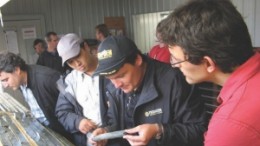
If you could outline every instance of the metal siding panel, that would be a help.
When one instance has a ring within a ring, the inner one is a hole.
[[[158,12],[158,0],[153,0],[150,2],[150,7],[149,5],[151,12]]]
[[[90,0],[89,5],[89,10],[90,10],[88,14],[86,15],[89,15],[89,19],[90,17],[88,24],[89,22],[90,26],[94,26],[96,23],[92,20],[95,19],[95,17],[99,17],[95,15],[97,14],[93,13],[94,8],[95,9],[96,9],[94,5],[93,6],[93,1]],[[94,28],[90,27],[92,28],[89,28],[89,35],[93,34],[92,33]]]
[[[3,15],[13,15],[28,14],[28,13],[32,15],[37,14],[43,15],[46,21],[46,31],[53,30],[59,33],[65,33],[73,31],[77,33],[81,32],[84,37],[94,37],[94,28],[97,24],[105,22],[103,21],[104,16],[125,16],[126,33],[130,38],[134,38],[132,15],[137,14],[150,13],[154,12],[172,10],[178,6],[188,1],[189,0],[10,0],[2,9]],[[241,2],[246,2],[243,0],[231,0],[238,4],[238,10],[244,10],[245,8]],[[250,17],[250,20],[254,19]]]
[[[158,6],[156,7],[158,7],[157,11],[162,11],[164,8],[164,1],[160,0],[158,0]]]
[[[145,53],[149,52],[153,45],[155,45],[156,35],[155,37],[156,27],[158,22],[161,18],[159,13],[150,13],[146,14],[141,14],[135,15],[133,16],[134,28],[134,39],[137,45],[142,52]]]
[[[131,14],[131,10],[134,10],[134,7],[132,7],[131,1],[126,0],[122,0],[124,1],[124,5],[123,5],[125,12],[124,10],[125,14],[123,16],[125,17],[126,31],[126,35],[131,38],[134,38],[132,29],[134,24],[133,23],[133,18]]]
[[[80,17],[82,17],[81,13],[82,15],[82,13],[85,15],[83,15],[81,26],[82,26],[81,33],[84,35],[81,37],[86,37],[90,35],[91,35],[91,31],[88,31],[91,26],[92,26],[90,22],[91,22],[92,15],[91,11],[91,7],[92,7],[90,2],[89,1],[85,1],[84,4],[84,5],[81,10],[82,10],[82,11],[79,16]],[[85,10],[84,8],[85,6]]]
[[[255,7],[256,3],[255,0],[252,0],[248,1],[244,1],[243,3],[244,7],[243,16],[248,28],[252,41],[253,45],[255,42],[255,32],[254,34],[255,22],[256,24],[254,17],[255,19]]]
[[[256,0],[256,4],[255,15],[256,13],[255,18],[256,21],[255,26],[255,42],[254,46],[256,47],[260,47],[260,1],[258,0]]]
[[[124,0],[125,4],[125,11],[127,11],[127,13],[123,16],[125,16],[126,26],[128,36],[133,39],[134,37],[134,33],[132,21],[133,18],[132,15],[148,13],[151,13],[163,11],[171,11],[178,6],[188,1],[189,0]]]
[[[24,9],[24,4],[28,3],[27,2],[26,0],[12,0],[6,4],[2,9],[3,16],[4,15],[35,15],[43,15],[46,21],[46,27],[48,31],[52,26],[51,24],[52,20],[51,21],[50,7],[49,0],[35,0],[29,1],[32,3],[30,8],[25,7]],[[30,11],[28,12],[29,11],[25,9],[30,9]]]
[[[48,31],[52,30],[58,33],[65,33],[73,31],[77,33],[81,32],[84,37],[94,37],[94,27],[98,24],[104,22],[104,16],[125,16],[126,33],[130,38],[133,37],[133,33],[132,14],[138,14],[147,13],[161,11],[166,11],[163,5],[167,5],[166,2],[172,5],[173,1],[171,0],[108,0],[45,0],[11,0],[3,9],[3,14],[9,14],[7,15],[17,14],[37,14],[44,15],[46,22],[46,30]],[[182,0],[178,0],[179,2]],[[26,7],[26,9],[23,8]]]
[[[72,18],[71,4],[71,0],[54,0],[56,1],[52,1],[51,7],[51,11],[52,23],[53,26],[51,27],[54,29],[49,31],[54,31],[58,33],[59,34],[68,33],[66,32],[71,32],[73,28]]]
[[[118,0],[113,0],[112,4],[113,2],[113,8],[114,6],[113,10],[114,14],[113,12],[113,16],[118,16],[119,12],[118,14],[119,9],[118,4]]]
[[[82,35],[81,33],[82,29],[81,25],[82,19],[86,19],[85,18],[83,15],[81,20],[80,18],[79,18],[81,10],[83,6],[82,7],[83,3],[82,5],[79,0],[75,1],[71,3],[72,7],[72,8],[74,7],[78,8],[76,9],[72,9],[72,17],[73,21],[72,19],[74,25],[73,26],[73,32],[74,32],[80,36]],[[84,15],[84,13],[81,14]]]
[[[160,11],[165,11],[170,9],[170,0],[162,0],[163,2],[163,10]]]
[[[141,5],[140,6],[141,10],[140,8],[140,12],[143,11],[144,13],[148,13],[149,12],[149,8],[148,3],[150,3],[146,1],[148,0],[143,0],[143,4]]]
[[[110,16],[111,14],[111,12],[109,6],[109,1],[107,1],[105,0],[103,7],[105,14],[104,12],[105,16]]]
[[[144,8],[143,10],[144,1],[142,0],[138,0],[138,5],[136,6],[137,8],[137,13],[135,14],[139,14],[145,10]]]
[[[107,9],[110,14],[110,16],[114,16],[114,0],[109,0],[107,4]]]

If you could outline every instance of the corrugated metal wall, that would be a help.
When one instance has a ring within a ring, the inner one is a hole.
[[[54,31],[61,34],[72,32],[78,33],[81,32],[82,37],[94,37],[95,27],[98,24],[104,22],[104,16],[123,16],[123,0],[12,0],[2,8],[2,12],[4,16],[7,15],[43,15],[45,19],[46,23],[46,31]]]
[[[8,15],[43,15],[45,19],[46,23],[46,31],[54,31],[60,34],[71,32],[81,33],[83,37],[94,37],[94,29],[97,24],[104,22],[104,16],[125,16],[126,25],[127,31],[127,35],[131,38],[133,38],[133,34],[132,17],[133,14],[138,14],[155,12],[172,10],[180,4],[181,4],[188,0],[10,0],[2,9],[3,16]]]
[[[160,12],[165,11],[171,11],[177,7],[178,6],[184,3],[189,0],[124,0],[124,4],[127,29],[128,29],[128,33],[129,37],[134,38],[133,22],[132,15],[148,13]]]
[[[81,31],[82,32],[82,36],[89,36],[94,37],[95,33],[95,27],[97,24],[104,23],[104,17],[109,16],[124,16],[123,11],[122,4],[123,6],[123,1],[121,0],[72,0],[73,14],[74,31],[78,33]]]
[[[157,12],[164,11],[170,11],[189,0],[11,0],[2,8],[2,12],[4,16],[9,15],[43,15],[45,19],[46,23],[46,31],[55,31],[60,34],[71,32],[81,33],[83,37],[94,37],[94,28],[97,24],[102,23],[105,16],[125,16],[126,26],[127,35],[133,39],[134,35],[132,15]],[[237,7],[244,16],[247,23],[255,46],[259,46],[260,42],[259,38],[259,34],[255,34],[260,31],[260,24],[259,20],[260,15],[256,13],[260,10],[260,4],[258,0],[232,0]]]
[[[46,31],[55,31],[58,33],[68,32],[72,32],[73,30],[72,13],[71,4],[71,0],[12,0],[6,4],[2,9],[3,16],[8,15],[43,15],[45,19],[46,27]]]

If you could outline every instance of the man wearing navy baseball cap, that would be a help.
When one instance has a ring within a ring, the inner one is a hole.
[[[108,37],[108,39],[104,42],[102,43],[98,49],[98,60],[99,65],[94,74],[95,75],[99,74],[100,75],[106,75],[104,76],[110,75],[116,72],[124,63],[128,55],[130,55],[135,52],[139,52],[138,48],[137,47],[132,41],[125,37]]]
[[[58,44],[58,52],[62,59],[62,63],[63,65],[67,64],[69,66],[73,69],[68,75],[61,78],[58,82],[58,86],[60,90],[60,93],[56,107],[56,114],[59,120],[63,125],[65,129],[73,134],[75,143],[77,145],[87,145],[87,138],[86,134],[90,135],[91,131],[102,125],[106,124],[106,118],[107,104],[105,96],[105,87],[109,80],[108,80],[103,77],[96,76],[92,76],[94,72],[97,67],[98,60],[95,54],[91,54],[90,48],[86,40],[81,39],[75,34],[71,33],[67,34],[61,38]]]
[[[101,43],[98,49],[98,67],[93,75],[106,76],[112,83],[107,86],[107,93],[109,101],[108,118],[109,119],[108,126],[104,128],[99,128],[93,131],[93,136],[113,131],[126,129],[125,131],[127,134],[123,136],[124,139],[118,140],[119,145],[146,145],[150,146],[163,145],[176,145],[180,146],[187,145],[203,145],[203,133],[206,129],[206,122],[204,116],[204,107],[200,100],[194,91],[195,87],[187,84],[181,72],[177,69],[171,68],[171,66],[149,58],[141,53],[133,41],[123,36],[109,36]],[[96,145],[101,143],[92,141],[92,144]]]

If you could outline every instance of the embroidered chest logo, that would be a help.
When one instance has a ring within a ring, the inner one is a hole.
[[[163,113],[161,108],[159,108],[157,109],[145,112],[145,116],[147,117],[154,116],[160,114],[162,114]]]

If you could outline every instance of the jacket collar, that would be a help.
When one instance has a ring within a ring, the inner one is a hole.
[[[147,65],[146,71],[144,77],[144,79],[142,85],[142,91],[141,91],[139,100],[136,106],[143,105],[141,104],[147,103],[157,98],[159,94],[158,93],[155,86],[154,75],[155,77],[155,71],[154,67],[153,62],[151,59],[147,58],[143,59],[146,61]]]
[[[32,87],[33,83],[31,82],[35,79],[32,79],[35,77],[31,74],[33,74],[33,70],[31,66],[30,65],[26,65],[27,79],[27,87],[30,88]]]

